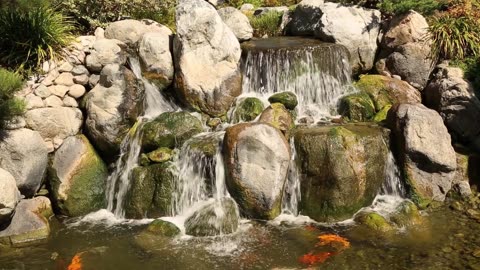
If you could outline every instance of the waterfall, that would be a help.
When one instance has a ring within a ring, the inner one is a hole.
[[[294,142],[294,137],[290,141],[291,156],[286,184],[282,202],[282,214],[285,214],[297,216],[298,214],[298,204],[301,198],[300,181],[300,176],[298,171],[296,162],[297,156],[295,147]]]
[[[405,197],[405,189],[401,181],[401,176],[400,171],[394,157],[393,153],[389,150],[387,157],[385,170],[386,178],[385,182],[384,182],[381,190],[381,194],[390,195],[398,197]]]
[[[175,110],[178,108],[163,96],[157,87],[142,77],[140,64],[138,59],[131,57],[129,61],[130,66],[137,79],[143,83],[145,91],[144,106],[144,114],[138,118],[137,122],[128,133],[122,142],[120,148],[120,155],[116,162],[114,171],[109,176],[107,182],[107,209],[113,213],[118,217],[123,218],[124,214],[123,203],[129,187],[131,171],[138,166],[138,161],[141,149],[141,139],[144,124],[162,113]]]
[[[351,69],[348,58],[348,53],[343,46],[318,41],[313,39],[286,37],[257,40],[248,42],[243,45],[243,62],[242,66],[243,76],[243,94],[267,98],[276,92],[289,91],[294,92],[297,96],[299,103],[297,108],[299,117],[310,116],[317,120],[321,117],[328,117],[336,114],[336,103],[341,96],[352,91],[351,77]]]

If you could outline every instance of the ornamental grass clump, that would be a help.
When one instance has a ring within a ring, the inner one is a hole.
[[[265,35],[270,36],[276,36],[280,34],[279,30],[279,26],[280,26],[283,13],[276,11],[270,11],[266,13],[258,16],[251,16],[250,21],[251,25],[254,30],[255,36],[261,37]]]
[[[8,67],[15,68],[24,68],[28,69],[36,67],[45,60],[57,58],[62,47],[68,46],[73,39],[72,31],[74,29],[72,24],[67,17],[47,6],[43,6],[30,9],[25,9],[14,7],[5,8],[0,10],[0,49],[0,63]]]
[[[0,130],[4,129],[6,125],[13,117],[22,115],[24,111],[25,107],[24,102],[14,97],[15,92],[21,89],[23,85],[23,80],[21,75],[8,71],[5,69],[0,68]]]

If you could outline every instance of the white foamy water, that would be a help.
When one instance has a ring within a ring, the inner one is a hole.
[[[282,202],[282,214],[287,214],[291,215],[296,216],[298,215],[298,211],[299,203],[301,199],[300,181],[300,177],[296,163],[297,159],[297,155],[295,147],[294,138],[290,138],[290,144],[291,158],[289,166],[288,175]]]

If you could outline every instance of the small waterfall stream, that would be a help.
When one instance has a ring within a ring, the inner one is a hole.
[[[139,117],[136,124],[130,130],[122,142],[120,148],[120,155],[115,165],[115,169],[108,178],[107,183],[107,208],[110,212],[114,213],[116,217],[123,218],[124,214],[123,203],[129,187],[129,178],[132,170],[138,165],[138,161],[141,149],[142,128],[147,121],[154,118],[164,112],[173,111],[177,109],[176,105],[170,102],[164,97],[156,86],[142,77],[140,64],[137,58],[130,57],[129,62],[130,66],[136,77],[143,83],[145,91],[144,106],[144,115]]]

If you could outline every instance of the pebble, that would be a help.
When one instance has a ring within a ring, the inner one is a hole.
[[[63,106],[63,102],[59,97],[55,96],[51,96],[45,99],[45,105],[48,107],[61,107]]]
[[[60,85],[70,86],[74,85],[73,76],[74,75],[68,72],[63,72],[65,73],[61,73],[54,81],[55,84]]]
[[[68,91],[69,89],[70,88],[64,85],[53,85],[48,88],[51,93],[61,98],[63,98]]]
[[[445,247],[441,249],[443,250],[442,251],[445,253],[450,253],[454,250],[450,247]]]
[[[45,105],[43,101],[40,97],[33,94],[30,94],[25,97],[26,107],[28,110],[37,108],[41,108],[45,107]]]
[[[86,92],[86,90],[84,86],[78,84],[74,84],[76,85],[71,86],[68,92],[68,96],[69,95],[72,97],[77,99],[83,96]]]
[[[480,249],[476,249],[478,250],[475,250],[472,254],[474,257],[479,258],[480,258]]]
[[[73,97],[67,96],[63,99],[63,105],[67,107],[76,107],[74,108],[78,107],[78,103],[77,102]]]
[[[46,98],[50,96],[52,94],[48,87],[43,84],[39,84],[37,88],[34,91],[35,95],[36,95],[42,98]]]

